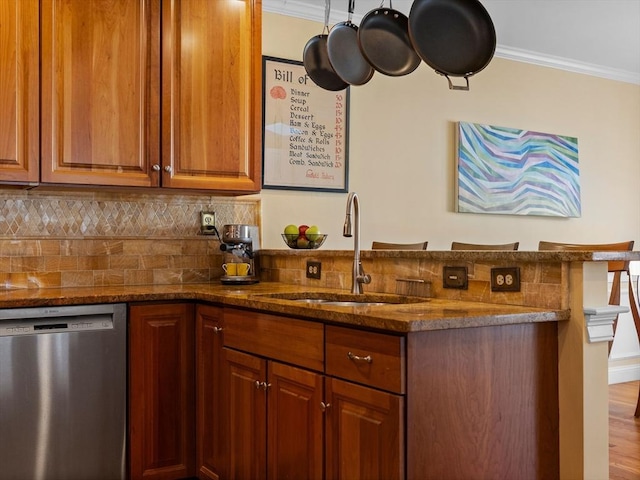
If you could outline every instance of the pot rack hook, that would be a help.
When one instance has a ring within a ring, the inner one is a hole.
[[[355,8],[355,0],[348,0],[348,23],[352,23],[352,18]]]
[[[328,34],[329,32],[329,23],[330,11],[331,7],[330,4],[330,0],[325,0],[325,10],[324,25],[323,34]]]

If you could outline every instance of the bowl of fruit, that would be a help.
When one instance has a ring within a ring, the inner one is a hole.
[[[285,227],[282,237],[289,248],[296,249],[318,249],[324,242],[328,235],[326,234],[322,234],[317,226],[313,225],[311,226],[303,225],[297,226],[292,224]]]

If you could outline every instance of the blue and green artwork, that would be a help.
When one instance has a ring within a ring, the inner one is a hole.
[[[459,122],[457,134],[457,212],[572,217],[581,217],[581,208],[577,138],[559,135],[464,122]]]

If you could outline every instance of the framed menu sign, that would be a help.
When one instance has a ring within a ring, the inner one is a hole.
[[[318,86],[308,77],[302,62],[263,56],[263,188],[276,189],[348,192],[348,128],[349,88],[339,91],[329,91]]]

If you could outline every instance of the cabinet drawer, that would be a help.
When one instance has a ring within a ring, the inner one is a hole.
[[[293,319],[276,315],[230,308],[225,308],[224,313],[224,345],[228,347],[318,371],[324,371],[324,328],[323,324],[311,321]]]
[[[339,377],[397,393],[405,393],[405,339],[401,337],[334,326],[326,326],[326,371],[328,375]]]

